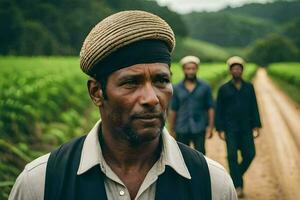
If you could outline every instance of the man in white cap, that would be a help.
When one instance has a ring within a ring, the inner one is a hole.
[[[90,76],[87,84],[90,97],[100,111],[101,119],[87,135],[74,139],[48,154],[39,158],[28,164],[18,178],[11,192],[9,199],[44,200],[72,200],[76,199],[85,200],[97,199],[101,200],[110,199],[160,200],[167,199],[236,199],[236,195],[231,178],[220,165],[182,144],[178,144],[168,133],[164,128],[167,112],[168,104],[173,92],[171,83],[170,60],[175,43],[173,31],[167,23],[156,15],[142,11],[123,11],[110,16],[99,23],[94,27],[85,39],[80,55],[80,65],[83,71]]]
[[[199,68],[200,60],[197,56],[187,56],[182,58],[180,62],[185,76],[183,81],[174,86],[174,90],[169,117],[169,128],[171,133],[176,137],[177,141],[181,142],[188,145],[193,142],[195,149],[205,154],[205,137],[211,138],[213,134],[214,120],[214,114],[212,94],[210,86],[204,81],[197,78],[197,73]]]
[[[254,88],[252,84],[243,80],[242,75],[245,64],[244,60],[236,55],[228,59],[227,64],[232,75],[232,79],[220,87],[218,93],[216,111],[216,128],[221,139],[226,140],[227,150],[227,155],[231,177],[232,177],[238,196],[243,198],[243,174],[246,172],[255,156],[255,147],[253,138],[259,136],[258,128],[261,128],[261,123]],[[241,150],[242,161],[238,163],[238,151]]]

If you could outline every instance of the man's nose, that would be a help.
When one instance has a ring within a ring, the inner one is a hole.
[[[159,100],[156,92],[155,89],[151,83],[146,83],[143,88],[142,87],[140,101],[141,105],[150,106],[156,106],[159,102]]]

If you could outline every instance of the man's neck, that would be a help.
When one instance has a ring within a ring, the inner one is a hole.
[[[184,82],[184,84],[186,88],[189,92],[192,92],[196,86],[197,82],[197,80],[195,79],[189,80],[191,79],[185,79]]]
[[[110,136],[112,135],[107,133],[103,135],[101,145],[103,156],[105,160],[110,167],[114,172],[126,186],[129,191],[131,199],[135,198],[137,194],[139,189],[143,182],[146,176],[152,167],[158,159],[161,151],[160,137],[158,137],[152,141],[142,144],[138,146],[132,146],[125,142],[115,140]]]
[[[109,165],[113,165],[117,166],[123,170],[129,170],[133,168],[138,169],[144,168],[148,166],[153,166],[160,154],[160,138],[157,138],[152,141],[138,145],[130,145],[127,141],[121,140],[116,140],[112,138],[111,134],[103,134],[102,137],[101,146],[104,158]]]
[[[232,79],[234,86],[238,89],[240,89],[242,84],[242,79],[241,78],[235,79],[234,78]]]
[[[196,84],[197,80],[196,78],[194,79],[186,79],[185,77],[184,82],[185,83]]]

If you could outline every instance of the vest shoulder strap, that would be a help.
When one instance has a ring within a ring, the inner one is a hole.
[[[82,200],[89,199],[98,199],[105,200],[107,199],[105,190],[104,186],[103,177],[99,165],[95,166],[85,173],[81,175],[77,175],[77,173],[80,161],[83,144],[85,140],[86,136],[84,136],[74,139],[67,143],[62,145],[51,153],[47,163],[44,196],[44,200],[74,200],[78,199]]]

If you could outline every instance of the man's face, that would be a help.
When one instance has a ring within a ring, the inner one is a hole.
[[[234,80],[235,79],[241,79],[243,71],[243,67],[242,69],[241,65],[237,64],[233,64],[230,69],[230,72]]]
[[[186,63],[185,65],[184,63],[183,69],[186,81],[187,80],[194,80],[196,79],[196,75],[198,70],[198,68],[197,64],[193,63]]]
[[[158,63],[153,64],[139,64],[118,70],[110,75],[107,81],[106,89],[107,99],[103,101],[103,105],[100,109],[103,123],[108,123],[114,138],[127,140],[132,145],[137,145],[151,141],[158,137],[162,131],[165,123],[168,104],[173,92],[172,86],[170,81],[171,77],[168,64]]]

